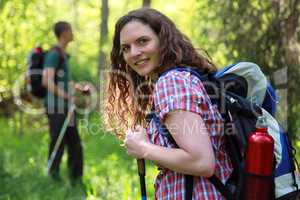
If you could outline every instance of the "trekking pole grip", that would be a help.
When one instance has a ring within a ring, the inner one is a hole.
[[[138,171],[139,175],[145,176],[145,163],[144,159],[137,159]]]

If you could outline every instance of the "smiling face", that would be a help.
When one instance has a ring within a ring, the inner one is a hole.
[[[149,25],[146,25],[139,21],[135,20],[136,21],[131,21],[126,24],[122,29],[120,33],[120,44],[123,57],[126,63],[137,73],[141,76],[145,76],[150,75],[153,71],[159,64],[159,39],[157,35],[151,28]]]

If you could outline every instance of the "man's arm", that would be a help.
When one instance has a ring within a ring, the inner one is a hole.
[[[51,92],[55,95],[59,97],[67,100],[71,100],[71,96],[62,89],[60,88],[56,85],[54,80],[55,76],[55,68],[45,68],[43,71],[43,76],[42,83],[44,87],[45,87]]]

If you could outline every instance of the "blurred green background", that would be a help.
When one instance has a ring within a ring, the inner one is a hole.
[[[297,155],[299,161],[300,144],[299,140],[300,126],[300,39],[300,30],[299,26],[300,4],[299,0],[268,0],[264,1],[256,0],[166,0],[162,1],[156,0],[54,0],[0,0],[0,157],[0,199],[127,199],[139,199],[139,186],[135,160],[127,156],[117,140],[103,126],[101,106],[88,115],[81,116],[80,130],[83,141],[85,157],[85,169],[84,180],[87,186],[86,193],[79,188],[72,188],[66,184],[67,180],[59,185],[53,183],[46,178],[45,173],[48,138],[46,116],[24,110],[13,95],[22,89],[26,68],[26,58],[31,49],[39,44],[47,50],[55,41],[52,31],[52,25],[59,20],[66,20],[72,24],[75,36],[75,40],[70,44],[69,48],[72,77],[75,81],[87,81],[97,86],[102,104],[106,82],[103,74],[109,67],[109,56],[115,21],[130,10],[141,7],[147,4],[169,16],[176,24],[192,41],[195,46],[204,50],[208,53],[219,68],[240,61],[249,61],[257,63],[268,76],[269,80],[275,87],[280,98],[278,105],[277,117],[285,129],[289,131],[293,142],[298,150]],[[147,186],[149,196],[153,197],[153,190],[154,178],[157,170],[151,163],[147,163]],[[36,108],[40,106],[40,102],[35,102],[35,105],[25,105],[31,108]],[[66,175],[65,157],[61,168]]]

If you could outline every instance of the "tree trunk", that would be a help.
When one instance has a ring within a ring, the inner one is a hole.
[[[78,5],[78,0],[72,0],[72,9],[73,15],[72,13],[73,17],[73,26],[74,30],[78,30],[79,26],[78,21],[79,16]],[[75,45],[73,49],[72,53],[74,53],[74,55],[78,55],[78,45]],[[76,56],[74,56],[75,62],[78,63],[78,57]]]
[[[151,3],[151,0],[143,0],[143,7],[150,7]]]
[[[98,92],[98,108],[101,113],[103,109],[104,97],[105,92],[104,92],[106,80],[105,82],[106,57],[104,50],[104,46],[107,41],[108,29],[108,19],[109,13],[108,0],[102,0],[101,13],[100,35],[99,49],[99,53],[98,72],[98,84],[97,88]]]
[[[280,35],[279,40],[279,46],[278,46],[280,58],[278,61],[277,65],[287,68],[287,120],[287,129],[289,133],[291,133],[294,139],[297,135],[300,130],[295,123],[299,120],[300,114],[298,113],[300,106],[299,100],[300,98],[300,87],[299,89],[300,81],[300,69],[300,46],[298,33],[297,28],[298,28],[300,11],[299,10],[300,4],[299,0],[281,0],[277,1],[273,1],[273,7],[277,10],[278,18],[277,26]]]

